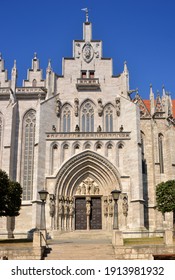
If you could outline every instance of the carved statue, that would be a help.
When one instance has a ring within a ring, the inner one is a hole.
[[[101,117],[103,113],[103,109],[102,100],[100,97],[98,100],[98,115]]]
[[[118,96],[115,101],[116,101],[116,112],[117,116],[120,116],[120,99]]]
[[[71,201],[69,208],[69,215],[72,216],[73,216],[74,212],[74,208],[75,210],[74,205]]]
[[[109,211],[109,216],[111,216],[112,218],[114,210],[112,197],[109,197],[109,203],[108,207]]]
[[[62,215],[63,213],[63,206],[62,202],[59,202],[59,215]]]
[[[67,202],[67,200],[64,205],[64,215],[68,215],[69,211],[68,205]]]
[[[123,132],[123,128],[124,129],[122,124],[120,127],[120,132]]]
[[[126,216],[128,215],[128,198],[126,194],[123,198],[123,202],[122,206],[123,210],[123,215]]]
[[[90,215],[91,209],[90,201],[87,201],[86,204],[86,214],[89,215]]]
[[[103,198],[104,204],[103,206],[104,210],[104,215],[107,216],[108,216],[108,201],[107,197],[105,197]]]
[[[98,194],[99,194],[99,190],[100,191],[98,184],[96,187],[95,185],[95,192],[93,193]]]
[[[75,130],[76,131],[80,131],[80,129],[78,125],[76,125]]]
[[[101,132],[102,130],[101,126],[99,125],[97,128],[97,132]]]
[[[61,111],[61,102],[59,98],[57,98],[56,101],[56,113],[58,117],[60,117]]]
[[[51,217],[54,217],[55,213],[55,196],[54,195],[50,195],[50,203],[49,201],[50,212],[49,212]]]
[[[81,188],[81,194],[85,194],[84,195],[86,194],[86,187],[84,183]]]
[[[74,101],[74,111],[76,118],[78,115],[78,110],[79,102],[78,98],[75,98]]]
[[[81,193],[81,186],[79,185],[76,192],[79,196]]]

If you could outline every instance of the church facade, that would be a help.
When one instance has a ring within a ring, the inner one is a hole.
[[[138,93],[131,99],[132,91],[129,87],[129,73],[126,62],[122,73],[114,77],[112,70],[112,59],[102,57],[102,41],[92,39],[92,25],[87,19],[83,26],[83,39],[73,41],[73,57],[63,59],[63,71],[61,76],[53,72],[50,61],[46,70],[45,80],[36,53],[32,60],[32,67],[28,71],[27,78],[21,87],[17,86],[17,70],[15,61],[9,81],[2,54],[0,58],[0,168],[6,171],[11,179],[20,182],[23,189],[23,197],[20,215],[11,221],[11,227],[14,227],[14,233],[24,233],[40,227],[41,213],[41,202],[37,191],[44,189],[48,191],[48,196],[46,202],[46,221],[47,229],[50,233],[54,231],[97,230],[111,231],[113,227],[114,213],[114,203],[111,193],[114,189],[120,191],[118,203],[118,219],[119,229],[125,233],[144,232],[156,232],[163,229],[164,217],[156,209],[155,187],[158,183],[175,178],[175,103],[163,88],[162,94],[155,97],[150,85],[150,100],[143,100]],[[6,233],[9,229],[8,218],[0,218],[0,233]],[[173,224],[173,217],[170,213],[167,218],[169,223]]]

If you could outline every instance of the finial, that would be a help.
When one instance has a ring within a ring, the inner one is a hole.
[[[0,51],[0,60],[2,60],[2,53]]]
[[[51,68],[51,59],[49,59],[48,62],[48,68]]]
[[[14,64],[13,68],[17,69],[16,68],[16,60],[14,60]]]
[[[164,83],[162,86],[162,93],[164,97],[166,95]]]
[[[128,72],[127,63],[127,61],[124,61],[124,72]]]
[[[34,52],[34,59],[37,59],[37,54],[38,53]]]
[[[84,8],[80,10],[87,12],[86,13],[86,22],[89,22],[89,13],[88,15],[89,11],[88,8]]]
[[[150,88],[152,88],[152,84],[150,82]]]
[[[47,70],[48,72],[52,71],[51,64],[51,59],[49,59],[48,62]]]

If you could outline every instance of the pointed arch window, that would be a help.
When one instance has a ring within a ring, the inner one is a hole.
[[[69,107],[68,105],[64,107],[63,110],[63,132],[70,132],[71,124],[71,114],[70,105]]]
[[[53,174],[56,169],[57,165],[56,166],[57,160],[58,145],[55,143],[52,145],[51,156],[51,174]]]
[[[34,150],[35,130],[36,118],[36,114],[34,110],[29,110],[31,111],[28,111],[24,118],[23,123],[23,176],[22,180],[23,192],[23,200],[32,200],[33,186],[33,174],[34,154]]]
[[[158,136],[158,142],[159,156],[160,169],[160,173],[164,173],[164,167],[163,152],[163,135],[160,133]]]
[[[94,130],[94,109],[91,103],[92,102],[87,102],[83,105],[82,110],[82,131],[85,132],[93,132]]]
[[[36,79],[33,79],[32,84],[33,87],[36,87],[37,86],[37,82]]]
[[[142,172],[143,174],[147,174],[147,167],[145,157],[145,135],[141,130],[141,149],[142,163]]]
[[[1,112],[0,114],[0,160],[1,158],[2,149],[2,145],[3,131],[3,118]]]
[[[105,123],[105,131],[108,132],[112,132],[113,130],[113,110],[111,106],[107,106],[104,111]]]

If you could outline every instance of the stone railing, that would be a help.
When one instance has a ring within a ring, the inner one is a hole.
[[[99,79],[97,78],[79,78],[77,79],[77,83],[76,85],[77,89],[82,90],[89,90],[94,89],[92,90],[100,89]]]

